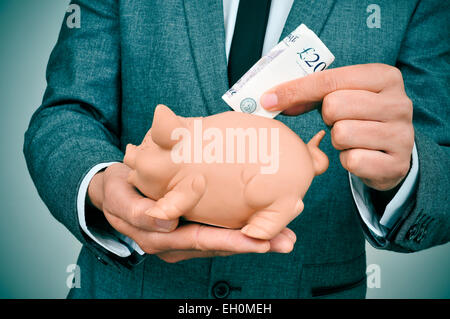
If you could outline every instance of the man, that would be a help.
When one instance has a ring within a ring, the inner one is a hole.
[[[449,6],[438,1],[377,1],[378,21],[373,26],[368,21],[371,3],[362,1],[249,1],[191,0],[147,1],[73,1],[80,6],[82,14],[81,27],[73,30],[64,25],[48,66],[48,85],[42,105],[35,113],[26,134],[24,150],[31,175],[41,196],[52,214],[84,244],[78,262],[82,270],[81,287],[70,291],[69,298],[281,298],[339,297],[364,298],[366,290],[364,236],[376,247],[402,252],[412,252],[448,242],[450,236],[448,191],[450,165],[449,148],[449,37],[447,25]],[[254,240],[235,230],[153,219],[145,212],[155,204],[127,183],[128,167],[121,163],[127,143],[139,144],[152,123],[153,110],[158,103],[166,104],[181,116],[206,116],[230,110],[220,97],[242,73],[234,70],[250,67],[254,60],[239,56],[240,49],[255,53],[246,43],[261,34],[249,38],[246,29],[258,24],[262,30],[259,54],[266,52],[302,22],[318,35],[336,57],[333,68],[271,89],[260,100],[265,108],[285,111],[277,117],[306,141],[321,128],[330,128],[322,147],[331,161],[328,171],[315,179],[304,200],[306,210],[271,241]]]

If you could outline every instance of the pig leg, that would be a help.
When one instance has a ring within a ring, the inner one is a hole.
[[[242,174],[242,181],[245,185],[244,196],[247,204],[256,211],[249,219],[246,226],[242,228],[241,232],[250,237],[261,239],[271,239],[277,235],[292,220],[303,210],[303,203],[301,198],[291,193],[287,193],[279,198],[279,190],[277,185],[271,179],[269,175],[260,175],[257,170],[245,169]]]
[[[193,209],[197,204],[204,193],[206,188],[206,182],[203,175],[188,175],[181,180],[167,193],[155,203],[155,204],[147,213],[153,217],[166,220],[171,219],[175,219],[183,215]]]
[[[294,196],[280,198],[267,207],[255,212],[250,218],[246,226],[242,228],[241,232],[250,237],[266,240],[269,240],[273,238],[283,230],[294,218],[300,214],[304,206],[302,200]]]

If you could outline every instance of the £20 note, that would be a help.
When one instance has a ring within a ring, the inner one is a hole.
[[[303,23],[273,48],[269,53],[264,56],[251,68],[221,97],[235,111],[253,114],[272,118],[281,112],[277,111],[273,112],[267,111],[261,106],[259,101],[262,94],[269,89],[281,83],[299,78],[326,69],[334,60],[334,56],[314,32],[308,29]]]

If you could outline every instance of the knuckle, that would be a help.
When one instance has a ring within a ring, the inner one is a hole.
[[[410,168],[410,163],[405,162],[400,165],[398,171],[398,177],[402,178],[406,176],[409,172]]]
[[[337,90],[338,86],[337,80],[335,76],[331,76],[329,73],[328,76],[320,76],[320,82],[319,80],[315,82],[316,87],[319,93],[325,90],[327,92],[333,92]]]
[[[107,209],[113,213],[117,210],[117,199],[118,197],[116,184],[114,181],[110,180],[110,181],[104,184],[103,195],[104,195],[102,205],[103,205],[103,209]]]
[[[102,210],[106,217],[106,214],[110,214],[113,215],[113,208],[110,203],[106,196],[105,197],[102,204]]]
[[[192,244],[192,248],[195,250],[204,251],[205,249],[201,241],[201,235],[202,229],[206,226],[198,225],[197,229],[193,232]]]
[[[114,167],[113,166],[115,165],[111,165],[107,167],[106,167],[104,171],[103,171],[105,179],[109,178],[111,176],[113,171],[114,171]]]
[[[405,135],[404,139],[407,149],[412,152],[412,151],[414,144],[414,129],[412,125],[408,125],[408,127],[404,129]]]
[[[165,262],[168,263],[172,264],[176,263],[180,261],[180,259],[173,256],[174,255],[168,254],[170,255],[158,255],[159,258]]]
[[[412,101],[409,97],[405,96],[402,100],[400,104],[399,110],[400,115],[402,118],[406,118],[408,121],[412,121],[413,109],[413,105]]]
[[[118,221],[118,219],[113,216],[109,211],[108,209],[104,209],[104,215],[108,223],[115,229],[120,232],[122,232],[120,224]]]
[[[405,107],[412,112],[413,110],[413,102],[405,93]]]
[[[126,236],[131,237],[133,236],[134,238],[134,234],[130,233],[130,229],[129,228],[124,221],[119,218],[114,216],[114,215],[106,213],[105,216],[109,224],[116,230],[120,233]]]
[[[333,123],[336,116],[336,112],[337,100],[335,95],[333,94],[329,94],[324,98],[322,106],[322,117],[324,121],[327,125],[331,125]]]
[[[143,223],[141,222],[140,222],[146,209],[145,200],[144,198],[141,198],[130,202],[128,210],[128,217],[131,223],[136,226],[138,226]]]
[[[137,238],[134,239],[134,240],[139,247],[147,254],[155,254],[156,252],[156,251],[152,245],[147,241]]]
[[[294,247],[294,243],[290,242],[292,243],[288,243],[290,244],[286,247],[285,252],[288,253],[292,252],[292,251]]]
[[[296,80],[291,84],[293,85],[283,86],[283,88],[279,88],[276,93],[277,95],[284,104],[289,105],[294,105],[297,99],[297,97],[299,90]]]
[[[173,264],[177,263],[183,259],[181,259],[173,257],[167,257],[165,261],[168,263]]]
[[[406,146],[408,150],[412,153],[412,150],[414,146],[415,140],[415,136],[414,127],[411,125],[409,125],[409,129],[406,131],[410,132],[408,133],[408,137],[406,139]]]
[[[123,164],[120,163],[115,163],[105,168],[105,170],[103,172],[106,180],[107,179],[113,177],[118,168]]]
[[[383,179],[381,180],[374,181],[371,187],[379,191],[385,191],[390,189],[392,185],[385,180]]]
[[[344,142],[346,134],[345,131],[345,126],[343,122],[336,122],[331,130],[331,137],[332,143],[335,148],[339,150],[344,148]]]
[[[133,204],[136,216],[139,217],[146,211],[149,206],[147,202],[147,199],[143,197],[136,199]]]
[[[353,172],[355,172],[359,167],[361,160],[361,158],[357,152],[350,151],[348,152],[347,153],[346,158],[345,165],[348,171]]]
[[[130,204],[128,211],[128,217],[130,222],[134,225],[136,225],[137,222],[140,214],[139,205],[138,205],[134,202]]]
[[[397,68],[393,66],[387,65],[385,65],[386,70],[385,71],[388,75],[388,77],[392,82],[393,83],[403,82],[403,77],[401,71]]]
[[[116,188],[114,186],[114,182],[113,182],[109,180],[105,182],[103,186],[104,198],[104,202],[108,202],[110,200],[108,199],[114,198],[114,193]]]
[[[411,152],[414,145],[414,129],[412,125],[410,124],[398,124],[394,134],[395,138],[395,139],[400,147]]]

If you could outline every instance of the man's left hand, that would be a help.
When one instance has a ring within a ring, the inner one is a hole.
[[[288,115],[297,115],[312,110],[322,101],[322,116],[325,123],[331,127],[331,138],[333,146],[340,151],[340,160],[343,167],[348,171],[361,178],[367,186],[380,191],[390,190],[400,184],[409,172],[412,150],[414,143],[414,130],[412,122],[413,108],[412,103],[405,92],[402,74],[397,68],[383,64],[365,64],[344,67],[322,71],[308,76],[284,83],[266,92],[261,99],[262,106],[271,111],[281,110]]]

